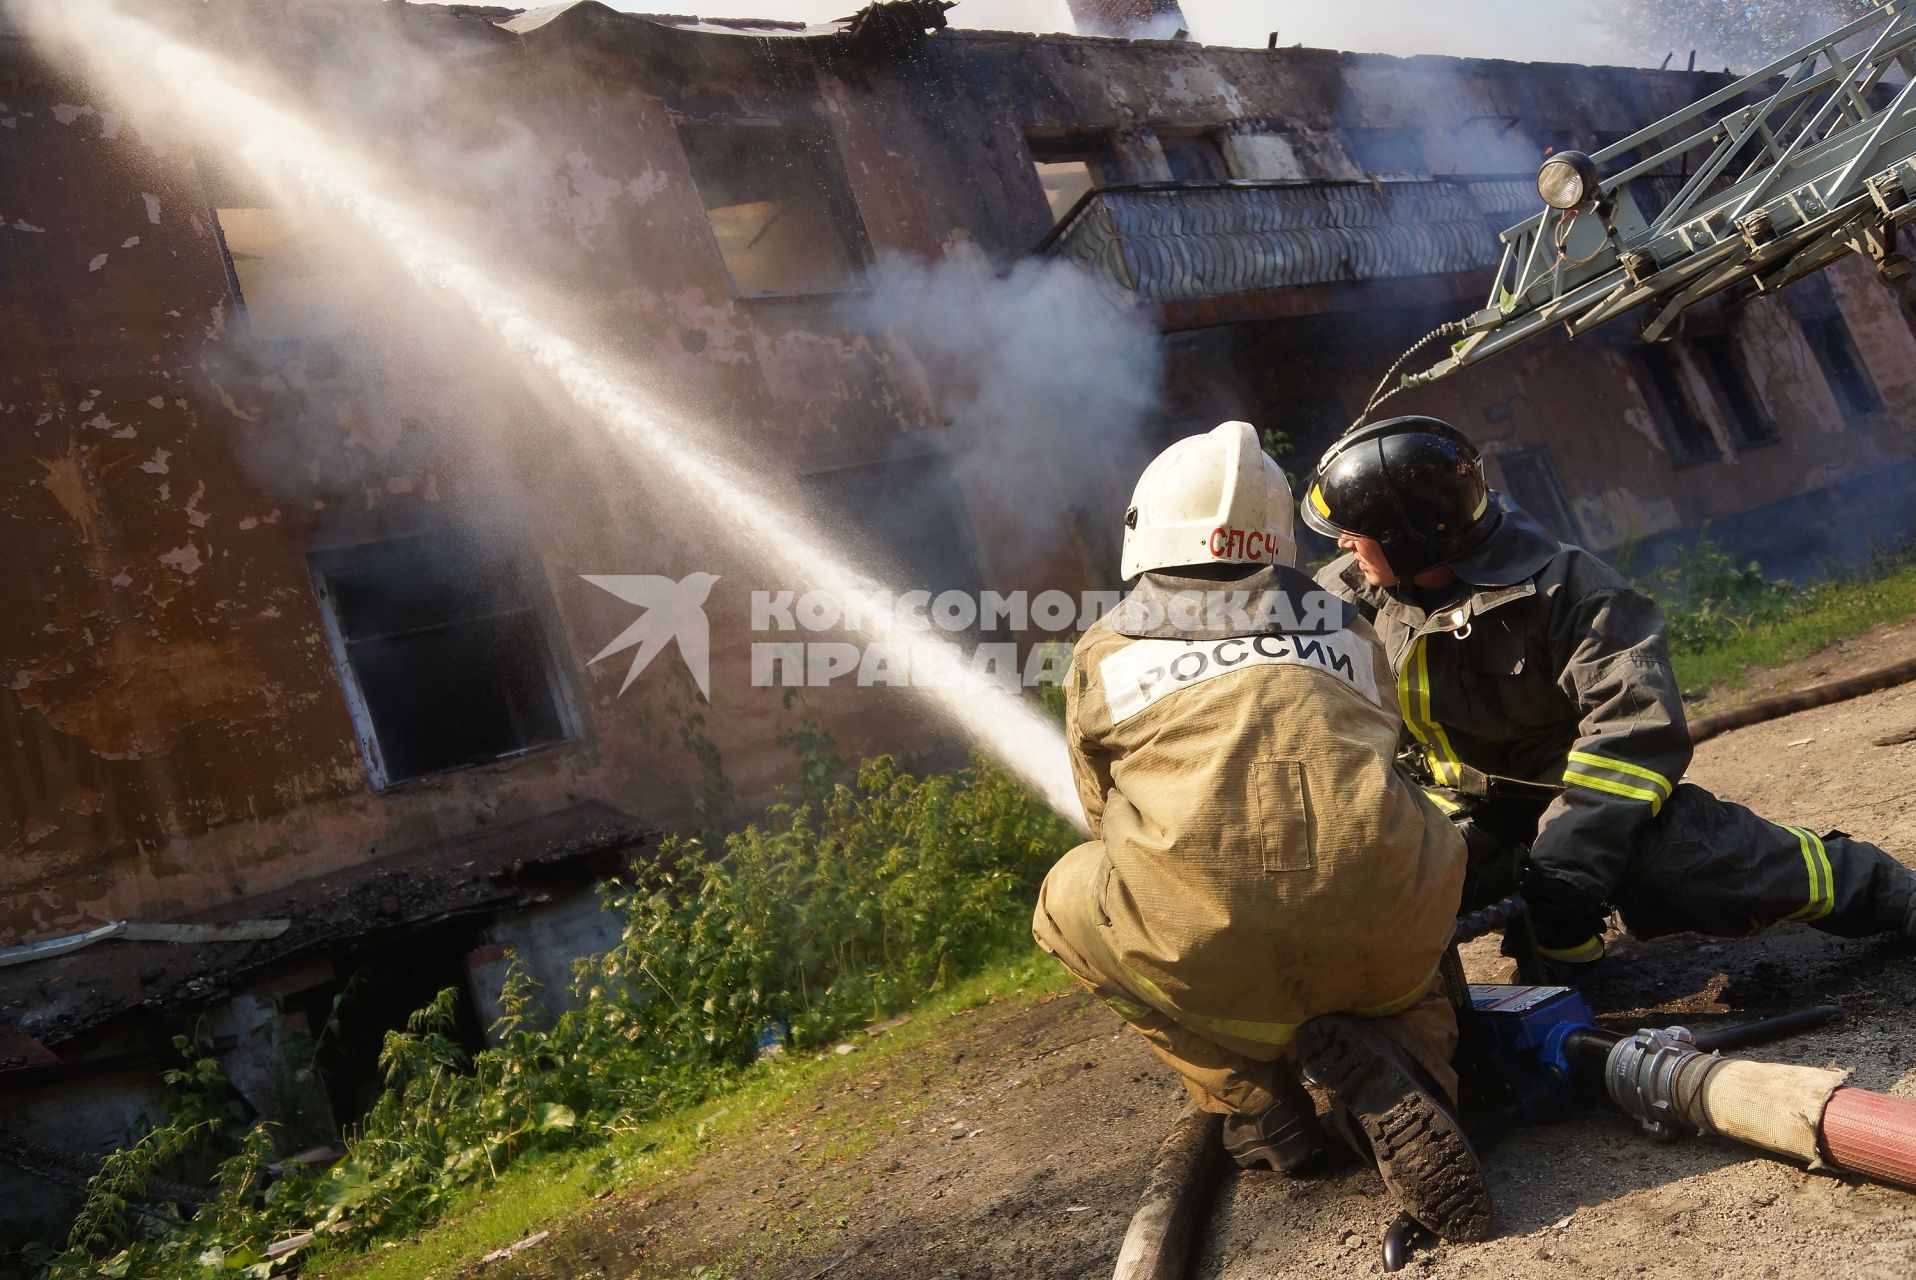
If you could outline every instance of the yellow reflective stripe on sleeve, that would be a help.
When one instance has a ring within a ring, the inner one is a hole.
[[[1418,636],[1413,640],[1398,674],[1398,694],[1400,711],[1407,726],[1417,741],[1425,747],[1433,778],[1441,785],[1454,785],[1461,781],[1460,761],[1440,723],[1431,714],[1426,636]]]
[[[1797,837],[1803,854],[1809,883],[1809,897],[1804,907],[1784,918],[1793,921],[1812,921],[1824,918],[1833,910],[1833,871],[1823,841],[1807,829],[1781,824],[1776,824]]]
[[[1144,1020],[1157,1012],[1149,1006],[1120,997],[1107,995],[1101,997],[1105,1003],[1127,1022],[1135,1022]]]
[[[1449,815],[1459,812],[1463,807],[1461,803],[1451,799],[1443,793],[1430,788],[1423,788],[1423,795],[1443,813]]]
[[[1649,804],[1653,815],[1660,810],[1664,797],[1660,792],[1638,787],[1570,768],[1564,772],[1563,781],[1569,785],[1575,785],[1625,798],[1643,801]]]
[[[1221,1018],[1198,1014],[1178,1007],[1148,978],[1126,964],[1124,971],[1128,980],[1155,1002],[1159,1010],[1167,1012],[1179,1022],[1189,1027],[1213,1031],[1252,1043],[1280,1046],[1290,1043],[1301,1024]],[[1382,1017],[1405,1010],[1429,993],[1438,979],[1437,970],[1433,969],[1427,976],[1407,993],[1388,1002],[1354,1010],[1359,1016]]]
[[[1650,782],[1666,797],[1672,792],[1672,784],[1668,778],[1645,767],[1626,761],[1583,751],[1571,751],[1567,757],[1570,762],[1588,765],[1636,777]]]
[[[1548,959],[1566,963],[1589,963],[1600,959],[1604,953],[1604,945],[1600,937],[1593,936],[1583,942],[1567,949],[1555,949],[1538,945],[1538,953]]]

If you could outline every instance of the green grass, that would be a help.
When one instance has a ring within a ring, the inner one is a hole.
[[[409,1240],[374,1246],[370,1253],[339,1256],[322,1251],[305,1254],[302,1275],[357,1280],[442,1280],[485,1255],[541,1230],[557,1231],[610,1188],[632,1195],[682,1172],[706,1146],[773,1128],[807,1107],[813,1096],[850,1076],[867,1074],[876,1063],[888,1061],[946,1033],[954,1015],[1004,997],[1030,1002],[1071,985],[1064,968],[1034,947],[1019,947],[913,1010],[912,1020],[876,1038],[854,1035],[856,1054],[787,1055],[750,1068],[736,1090],[679,1113],[633,1127],[602,1146],[530,1156],[513,1163],[498,1180],[477,1188],[438,1224]],[[859,1150],[858,1134],[848,1134],[839,1152]]]
[[[1739,636],[1695,650],[1672,653],[1679,685],[1686,693],[1732,690],[1744,684],[1755,671],[1796,660],[1877,625],[1916,615],[1916,562],[1874,579],[1836,582],[1814,588],[1779,617],[1756,622]]]

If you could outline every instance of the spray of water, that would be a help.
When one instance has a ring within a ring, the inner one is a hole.
[[[532,302],[483,272],[370,162],[308,123],[240,69],[100,0],[25,0],[23,11],[31,34],[56,60],[76,60],[137,119],[155,117],[222,151],[269,186],[330,210],[381,245],[417,283],[453,299],[525,364],[527,374],[549,378],[590,422],[676,481],[688,502],[791,580],[841,597],[890,598],[883,585],[845,561],[795,512],[782,508],[738,470],[699,445],[690,419],[678,411],[668,417],[634,373],[589,351]],[[1027,783],[1059,813],[1082,827],[1083,819],[1061,734],[1034,706],[972,666],[963,649],[923,632],[922,621],[903,611],[868,609],[861,627],[872,640],[911,643],[915,688],[932,699],[955,726]]]

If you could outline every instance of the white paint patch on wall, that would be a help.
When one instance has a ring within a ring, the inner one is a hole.
[[[12,225],[13,229],[17,231],[36,233],[45,233],[45,228],[28,223],[23,220],[16,220]]]
[[[142,199],[144,203],[149,223],[157,225],[161,220],[161,203],[158,197],[152,193],[142,193]]]
[[[1610,487],[1591,495],[1583,495],[1573,500],[1574,515],[1594,547],[1611,547],[1626,541],[1649,537],[1678,528],[1680,521],[1674,501],[1664,498],[1646,501],[1634,493],[1619,487]]]
[[[141,470],[148,473],[163,475],[168,473],[170,469],[167,461],[170,456],[169,450],[161,449],[156,449],[154,456],[139,466]]]
[[[133,236],[125,239],[120,246],[123,250],[138,246],[141,242],[141,238],[137,236]]]
[[[185,505],[184,511],[193,527],[204,527],[210,518],[208,513],[201,511],[198,506],[207,489],[203,480],[196,488],[194,492]]]
[[[626,183],[626,190],[636,203],[645,203],[664,191],[670,186],[670,178],[664,171],[656,167],[650,166]]]
[[[88,268],[89,272],[97,272],[106,264],[109,255],[105,253],[100,253],[90,260]]]
[[[580,149],[576,148],[567,154],[564,172],[555,176],[555,191],[548,201],[549,207],[572,228],[576,240],[583,247],[590,248],[590,234],[605,218],[613,199],[626,190],[624,183],[599,171],[592,159]]]
[[[202,566],[203,561],[199,550],[196,545],[189,543],[183,546],[173,549],[159,557],[160,562],[173,568],[184,575],[190,576]]]
[[[1225,135],[1223,146],[1233,173],[1248,179],[1280,180],[1301,178],[1305,175],[1294,149],[1286,138],[1270,134],[1232,134]]]
[[[63,125],[71,125],[83,116],[95,114],[95,109],[89,105],[78,105],[59,103],[51,106],[51,112],[56,121]]]

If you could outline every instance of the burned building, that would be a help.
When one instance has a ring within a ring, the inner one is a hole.
[[[240,158],[145,126],[16,34],[0,40],[0,519],[5,521],[0,690],[0,948],[1,1126],[43,1135],[56,1100],[91,1099],[77,1143],[112,1142],[148,1102],[156,1033],[201,1008],[232,1055],[314,1018],[369,966],[390,1006],[466,982],[475,1026],[509,944],[551,985],[606,933],[590,885],[669,831],[736,823],[792,772],[780,735],[811,715],[851,754],[891,750],[933,764],[963,749],[904,692],[755,682],[753,590],[783,587],[712,528],[723,521],[576,424],[336,227],[252,178]],[[312,0],[182,17],[201,38],[292,85],[339,129],[418,177],[439,217],[657,387],[660,402],[893,580],[918,589],[1081,590],[1114,586],[1116,525],[1138,465],[1167,440],[1236,416],[1283,435],[1297,468],[1358,413],[1390,362],[1438,323],[1481,305],[1502,228],[1533,211],[1539,157],[1620,138],[1722,82],[1702,74],[949,30],[938,2],[899,0],[825,27],[644,17],[588,1],[536,10]],[[1563,537],[1656,555],[1702,525],[1777,570],[1817,569],[1916,527],[1916,363],[1909,317],[1857,266],[1768,299],[1714,309],[1673,342],[1647,347],[1622,330],[1547,342],[1394,403],[1450,417],[1486,443],[1498,481]],[[886,276],[939,263],[962,274],[929,309],[961,339],[1000,324],[1013,285],[1065,271],[1129,302],[1163,363],[1119,369],[1121,347],[1085,345],[1073,314],[1029,316],[1014,341],[1049,387],[978,385],[1007,375],[902,326]],[[638,670],[611,647],[637,613],[610,580],[703,576],[711,649],[707,689],[674,650]],[[1137,388],[1116,410],[1094,397],[1123,377]]]

